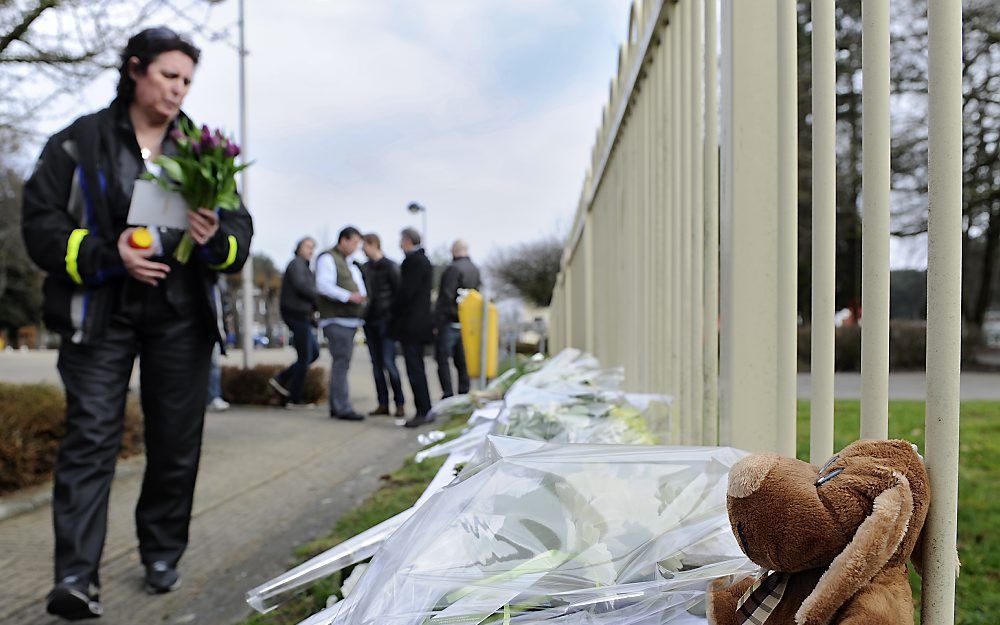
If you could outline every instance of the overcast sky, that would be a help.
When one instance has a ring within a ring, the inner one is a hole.
[[[434,251],[459,236],[469,240],[473,259],[484,259],[496,248],[568,229],[576,206],[600,114],[617,61],[617,47],[627,34],[628,0],[302,0],[283,2],[247,0],[248,154],[256,162],[249,171],[248,202],[256,223],[255,247],[283,266],[290,258],[294,241],[307,234],[330,244],[345,223],[382,235],[386,252],[399,258],[398,233],[402,227],[422,224],[405,210],[412,200],[428,208],[428,247]],[[238,131],[237,52],[230,46],[195,33],[193,37],[204,53],[184,109],[198,122]],[[82,94],[86,110],[101,108],[112,98],[116,76],[111,71]],[[212,11],[208,30],[229,28],[235,43],[236,3],[230,0]],[[82,112],[74,102],[65,119],[50,120],[52,132]],[[193,25],[178,20],[167,24],[180,32],[192,32]]]
[[[399,258],[398,233],[405,226],[421,227],[421,219],[405,211],[411,200],[427,207],[429,250],[439,252],[458,236],[469,240],[473,259],[484,261],[495,249],[553,233],[564,234],[571,224],[608,87],[617,65],[618,45],[625,39],[630,0],[291,0],[284,2],[246,0],[248,60],[248,155],[256,162],[249,171],[247,201],[255,220],[254,250],[266,253],[281,267],[291,258],[293,243],[306,234],[330,245],[346,223],[381,235],[388,255]],[[191,37],[204,53],[184,109],[197,121],[238,132],[237,2],[228,0],[207,13],[204,9],[165,24]],[[117,73],[109,71],[80,95],[67,101],[43,122],[41,130],[52,133],[83,112],[104,107],[113,96]],[[908,246],[892,240],[893,267],[920,266],[926,263],[923,242]],[[229,31],[229,42],[209,41],[208,32]]]

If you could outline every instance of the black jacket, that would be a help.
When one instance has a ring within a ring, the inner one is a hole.
[[[299,313],[309,315],[315,310],[317,293],[314,274],[305,258],[296,255],[288,264],[283,275],[280,296],[280,307],[283,312]]]
[[[479,289],[481,282],[479,270],[468,257],[456,257],[442,274],[435,309],[435,322],[438,327],[459,321],[457,300],[458,294],[458,289]]]
[[[432,266],[423,249],[418,249],[407,254],[400,267],[400,284],[393,303],[390,324],[390,336],[404,343],[428,344],[433,342],[433,321],[431,313],[431,288],[433,276]]]
[[[386,256],[377,261],[369,261],[362,267],[368,295],[368,305],[365,320],[374,321],[386,319],[390,317],[394,298],[400,283],[400,269],[398,265]]]
[[[106,109],[81,117],[48,140],[33,173],[24,186],[22,231],[30,258],[45,271],[43,318],[48,328],[77,343],[98,342],[108,325],[121,290],[128,278],[117,249],[117,239],[125,227],[134,182],[144,170],[127,107],[117,100]],[[198,247],[186,265],[179,265],[169,253],[180,239],[181,230],[166,230],[162,234],[166,257],[155,260],[171,265],[171,273],[160,284],[167,301],[181,313],[203,315],[209,335],[225,345],[220,299],[216,286],[217,272],[238,273],[247,259],[253,229],[250,215],[243,206],[236,211],[221,210],[219,231],[206,245]],[[168,155],[176,149],[169,135],[162,147]]]

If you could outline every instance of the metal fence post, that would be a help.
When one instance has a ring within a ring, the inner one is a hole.
[[[732,438],[721,443],[735,444],[752,451],[778,450],[777,387],[775,364],[777,360],[777,219],[778,154],[777,149],[777,74],[776,70],[777,8],[774,0],[725,0],[723,4],[723,92],[721,188],[721,339],[720,382],[721,416]]]
[[[922,603],[922,624],[927,625],[950,625],[954,622],[958,493],[961,335],[962,162],[962,8],[960,0],[935,0],[928,3],[929,67],[928,256],[927,389],[925,446],[926,462],[933,497],[923,534],[925,543]]]

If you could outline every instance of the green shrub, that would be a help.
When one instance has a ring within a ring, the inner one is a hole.
[[[923,370],[926,359],[926,322],[913,320],[891,320],[889,326],[889,361],[891,370]],[[861,371],[861,325],[847,325],[835,328],[835,370],[840,371]],[[811,364],[811,329],[807,324],[798,328],[797,356],[800,371],[809,371]]]
[[[223,398],[232,403],[246,405],[280,405],[282,398],[269,384],[269,380],[285,367],[278,365],[258,365],[249,369],[232,366],[221,367],[221,386]],[[326,369],[320,367],[311,367],[307,373],[304,391],[304,401],[310,403],[323,401],[326,397],[327,381]]]
[[[56,386],[43,384],[12,385],[0,383],[0,404],[3,408],[0,418],[0,493],[6,493],[44,482],[50,478],[56,462],[59,442],[65,432],[65,418],[66,404],[63,391]],[[121,452],[122,457],[141,453],[143,440],[141,411],[137,401],[133,398],[127,402]]]
[[[926,362],[926,321],[906,320],[898,320],[890,322],[889,355],[890,368],[894,370],[924,370]]]

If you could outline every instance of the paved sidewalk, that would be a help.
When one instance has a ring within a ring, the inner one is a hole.
[[[307,412],[245,407],[207,415],[204,448],[188,551],[180,565],[184,586],[172,594],[150,597],[142,589],[133,518],[144,461],[141,457],[121,462],[111,495],[109,532],[102,567],[102,596],[106,613],[100,622],[106,625],[173,624],[230,625],[250,612],[243,599],[246,590],[289,568],[291,548],[327,532],[338,517],[355,506],[378,486],[380,476],[400,466],[404,457],[418,448],[413,431],[397,427],[390,418],[378,417],[359,423],[330,420],[325,406]],[[43,599],[51,585],[52,536],[50,508],[46,503],[37,509],[0,522],[0,623],[7,625],[46,625],[64,622],[44,614]],[[365,350],[355,352],[351,373],[352,395],[360,412],[374,406],[371,370]],[[428,375],[433,397],[440,396],[429,360]],[[9,358],[1,358],[0,379],[7,379]]]

